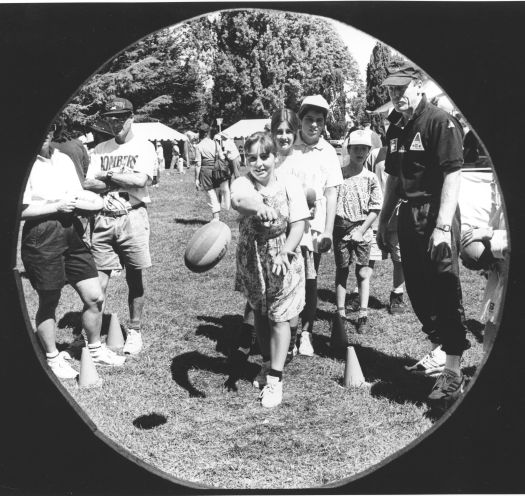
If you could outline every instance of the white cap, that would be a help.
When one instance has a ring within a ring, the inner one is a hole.
[[[311,95],[313,96],[308,96],[304,98],[301,104],[298,114],[300,115],[302,110],[305,106],[313,106],[318,107],[325,110],[327,114],[329,109],[329,105],[325,98],[321,95]]]
[[[349,136],[348,145],[365,145],[370,147],[372,146],[371,137],[371,132],[368,130],[354,130]]]

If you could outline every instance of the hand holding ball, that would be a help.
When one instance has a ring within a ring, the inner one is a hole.
[[[204,272],[214,267],[225,255],[229,244],[231,240],[231,232],[228,226],[224,223],[220,221],[213,221],[198,229],[193,235],[188,244],[184,256],[185,265],[192,271],[198,273]]]

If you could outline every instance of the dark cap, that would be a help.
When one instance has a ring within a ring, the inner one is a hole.
[[[133,107],[132,103],[128,100],[123,98],[116,97],[106,103],[106,109],[102,115],[106,116],[116,114],[129,113],[133,113]]]
[[[391,66],[388,70],[388,75],[381,85],[384,86],[403,86],[409,84],[413,80],[417,79],[421,79],[421,73],[418,69],[413,66],[409,64],[404,64],[400,66]]]

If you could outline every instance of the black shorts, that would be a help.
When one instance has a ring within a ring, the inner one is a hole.
[[[211,189],[219,188],[221,184],[229,179],[229,175],[220,170],[215,170],[214,167],[202,166],[200,172],[199,179],[201,187],[206,191],[213,190]]]
[[[83,280],[98,277],[98,273],[91,253],[82,239],[81,225],[78,219],[67,215],[60,215],[50,219],[26,221],[23,229],[21,251],[21,255],[26,273],[34,289],[44,291],[61,289],[66,283],[75,284]]]

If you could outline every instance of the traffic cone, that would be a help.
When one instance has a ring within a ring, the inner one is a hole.
[[[358,360],[353,346],[348,346],[347,348],[345,372],[344,377],[344,387],[357,387],[361,386],[366,383]]]
[[[344,351],[349,345],[349,344],[345,327],[345,324],[342,317],[336,312],[334,316],[332,321],[332,325],[330,341],[330,346],[333,354],[342,358],[344,357]]]
[[[80,370],[78,378],[78,387],[93,387],[102,385],[102,380],[99,376],[96,369],[95,365],[91,357],[90,352],[86,345],[82,350],[80,365]]]
[[[125,342],[121,327],[116,313],[112,313],[111,316],[106,341],[106,345],[111,349],[115,351],[116,350],[123,348]]]

